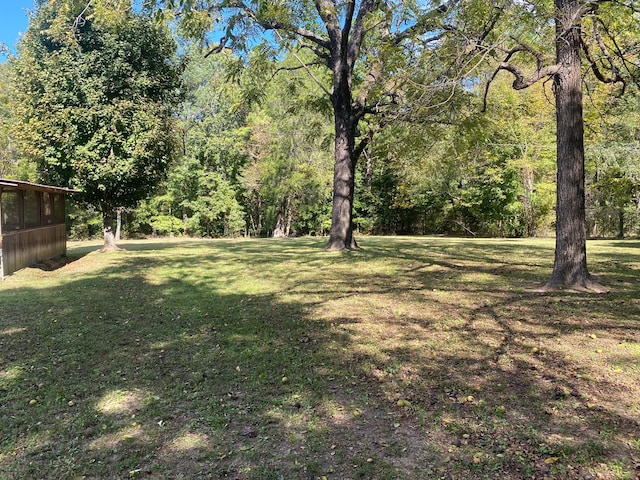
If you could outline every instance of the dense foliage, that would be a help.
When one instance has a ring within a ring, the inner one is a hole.
[[[74,1],[67,10],[55,9],[56,2],[42,2],[13,64],[1,66],[1,84],[17,83],[17,100],[0,94],[0,164],[3,174],[82,188],[98,214],[121,209],[126,235],[260,236],[327,235],[331,226],[332,178],[334,174],[334,111],[326,89],[331,75],[308,48],[297,49],[292,37],[280,37],[277,51],[267,33],[264,43],[246,43],[243,36],[228,38],[216,46],[183,45],[182,104],[176,104],[178,79],[171,38],[145,15],[107,9],[108,2],[95,2],[96,14],[74,25]],[[364,66],[354,71],[354,84],[364,88],[369,67],[384,57],[385,72],[370,89],[384,115],[365,117],[355,131],[357,144],[363,146],[354,174],[353,227],[362,234],[446,234],[480,236],[531,236],[553,234],[555,216],[555,116],[551,83],[541,82],[527,90],[513,91],[508,71],[491,77],[503,47],[496,47],[501,38],[518,35],[548,59],[554,47],[542,40],[552,32],[548,20],[552,5],[512,2],[500,22],[491,23],[493,12],[484,2],[468,2],[468,8],[455,10],[446,19],[469,31],[486,33],[480,40],[494,49],[491,63],[482,63],[459,41],[414,36],[413,48],[375,48],[373,40],[363,46]],[[637,95],[630,81],[621,96],[619,84],[599,85],[593,75],[585,77],[586,206],[588,231],[593,237],[638,235],[640,211],[640,121]],[[74,235],[85,236],[98,233],[100,222],[84,209],[74,209]],[[194,10],[190,21],[180,27],[209,29],[207,16]],[[518,56],[522,70],[535,71],[534,57]],[[619,35],[624,24],[622,16],[610,31]],[[223,47],[227,44],[254,48],[233,52]],[[242,24],[243,35],[261,33]],[[599,16],[611,23],[611,15],[604,9]],[[493,81],[485,99],[486,79]],[[173,156],[175,144],[180,145],[180,155]],[[515,17],[526,27],[516,28]]]
[[[23,154],[35,161],[44,182],[81,189],[78,199],[97,209],[103,215],[105,231],[110,230],[117,207],[135,207],[164,178],[177,150],[174,109],[178,105],[181,67],[174,60],[176,46],[168,30],[158,25],[147,15],[128,12],[111,19],[94,17],[90,8],[79,13],[63,1],[42,3],[31,20],[29,28],[19,46],[19,57],[14,61],[16,89],[17,135],[21,142]]]

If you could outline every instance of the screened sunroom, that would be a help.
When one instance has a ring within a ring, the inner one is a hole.
[[[0,178],[0,276],[5,276],[37,262],[66,254],[65,195],[76,191],[68,189]]]

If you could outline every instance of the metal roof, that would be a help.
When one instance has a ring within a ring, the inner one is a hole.
[[[72,189],[40,184],[29,182],[0,178],[0,187],[9,187],[50,192],[55,193],[80,193],[80,191]]]

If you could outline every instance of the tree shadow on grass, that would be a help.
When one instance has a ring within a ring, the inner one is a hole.
[[[45,259],[35,263],[29,266],[28,268],[34,268],[48,272],[57,270],[82,258],[82,255],[63,255],[49,259]]]
[[[432,278],[412,262],[429,262],[429,253],[391,252],[319,257],[287,251],[278,255],[266,255],[264,245],[212,244],[211,250],[185,249],[168,257],[145,250],[110,257],[115,264],[78,279],[63,278],[59,286],[1,291],[2,315],[0,322],[0,466],[9,478],[269,478],[514,478],[584,478],[583,470],[604,464],[631,472],[631,454],[637,455],[637,410],[614,402],[625,397],[618,375],[586,357],[565,358],[565,347],[585,351],[583,343],[598,341],[603,348],[612,348],[624,339],[629,346],[637,344],[638,303],[626,305],[627,319],[611,315],[611,303],[628,297],[612,297],[602,304],[576,294],[542,298],[496,287],[504,282],[465,286],[465,269],[456,255],[438,261],[453,274],[445,281]],[[620,350],[611,358],[624,368],[632,368],[634,350]],[[382,257],[397,267],[387,272],[365,268]],[[460,301],[456,296],[463,287],[474,294]],[[245,285],[255,275],[266,284]],[[299,275],[285,275],[294,268]]]

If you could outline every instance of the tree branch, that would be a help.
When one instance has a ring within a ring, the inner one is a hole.
[[[358,57],[360,49],[365,33],[364,22],[367,15],[375,10],[380,5],[380,0],[363,0],[360,6],[353,31],[348,42],[347,59],[349,67],[352,69]],[[356,3],[355,0],[349,0],[350,5]]]
[[[291,72],[301,70],[307,70],[309,67],[314,66],[324,66],[324,64],[320,62],[313,62],[309,64],[302,64],[297,66],[289,67],[280,67],[275,70],[272,75],[271,78],[272,79],[279,73],[284,71],[285,72]]]
[[[318,79],[310,69],[308,64],[307,64],[299,57],[295,51],[290,50],[293,56],[299,63],[301,68],[305,69],[312,79],[326,95],[330,97],[331,94],[322,83]],[[319,61],[318,63],[314,63],[311,65],[320,65]],[[279,35],[279,33],[276,29],[275,33]]]
[[[329,66],[331,58],[329,54],[325,51],[319,48],[314,44],[307,44],[301,41],[300,46],[301,49],[309,49],[316,56],[324,61],[326,66]]]
[[[204,58],[208,58],[209,56],[213,54],[217,54],[223,51],[229,39],[225,36],[223,36],[220,40],[219,44],[210,49],[204,56]]]
[[[602,23],[601,26],[612,44],[615,51],[615,55],[621,60],[624,68],[627,73],[629,78],[633,79],[636,74],[629,67],[629,63],[633,64],[633,69],[637,69],[640,65],[636,62],[628,60],[625,55],[622,49],[618,44],[615,37],[609,30],[606,24]],[[640,9],[637,10],[640,12]]]
[[[317,11],[324,24],[329,36],[329,50],[333,52],[338,52],[342,41],[342,31],[337,17],[335,4],[330,0],[315,0],[314,3]]]
[[[547,66],[544,65],[544,59],[542,54],[531,47],[512,37],[512,39],[518,43],[518,46],[506,52],[507,54],[504,60],[500,63],[487,83],[483,97],[483,113],[487,108],[487,99],[490,86],[493,81],[501,70],[509,71],[514,77],[512,87],[516,90],[520,90],[528,88],[542,79],[553,76],[559,71],[560,66],[556,64]],[[518,52],[526,52],[532,55],[536,58],[537,67],[534,73],[528,77],[516,66],[510,63],[511,58]]]
[[[323,48],[328,49],[330,46],[330,42],[313,32],[306,29],[278,23],[274,21],[267,21],[261,22],[257,21],[260,26],[265,30],[280,30],[306,39]]]
[[[396,34],[394,40],[395,44],[399,44],[403,41],[412,36],[422,34],[429,30],[432,26],[428,24],[428,20],[433,16],[446,14],[460,0],[449,0],[423,15],[417,23]]]
[[[509,63],[503,62],[498,66],[498,70],[505,70],[510,72],[515,78],[512,87],[516,90],[520,90],[528,88],[542,79],[556,74],[560,68],[559,65],[555,65],[547,66],[537,70],[534,74],[527,78],[517,67]]]
[[[345,20],[344,25],[342,30],[341,47],[341,54],[344,55],[348,52],[349,48],[349,39],[351,31],[353,24],[353,19],[355,12],[355,8],[356,0],[347,0],[347,9],[345,15]],[[361,4],[361,9],[362,9],[365,2],[364,1],[362,6]]]
[[[383,75],[384,59],[378,56],[366,75],[356,100],[357,110],[357,115],[362,116],[368,113],[377,113],[378,108],[367,107],[366,103],[371,91]],[[362,4],[351,41],[352,46],[356,45],[359,46],[362,42],[362,38],[365,32],[363,27],[364,17],[380,5],[379,0],[371,0]],[[383,36],[391,40],[391,42],[397,45],[410,36],[409,33],[413,34],[422,33],[420,28],[410,27],[399,34],[392,35],[390,21],[388,15],[384,21],[385,25],[381,27]],[[443,4],[424,15],[426,16],[441,15],[445,13],[455,4],[457,0],[449,0],[447,3]],[[443,31],[430,37],[427,42],[437,41],[446,35],[447,31]],[[349,54],[350,62],[354,62],[358,54],[358,50],[352,48]],[[423,22],[421,28],[428,28],[426,22]]]
[[[622,83],[622,93],[626,88],[626,83],[622,77],[619,74],[617,67],[615,66],[606,46],[602,40],[596,22],[593,23],[594,35],[601,51],[609,64],[611,75],[607,76],[603,73],[598,64],[597,60],[593,58],[588,44],[581,37],[581,46],[587,60],[596,78],[603,83]]]
[[[371,140],[370,136],[365,136],[354,149],[353,156],[353,158],[357,160],[361,156],[363,152],[369,144]]]
[[[91,7],[92,0],[88,0],[85,6],[81,12],[82,13],[78,14],[72,26],[73,30],[76,30],[84,25],[86,22],[85,14],[88,12]]]
[[[329,49],[330,45],[329,41],[314,32],[301,27],[298,27],[278,22],[274,19],[260,19],[255,11],[244,2],[237,2],[225,6],[224,8],[231,9],[235,8],[243,12],[252,19],[258,25],[265,30],[280,30],[306,39],[323,48]],[[208,9],[211,11],[221,7],[213,5]]]

